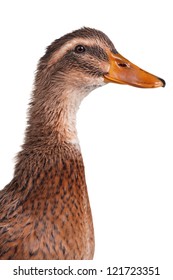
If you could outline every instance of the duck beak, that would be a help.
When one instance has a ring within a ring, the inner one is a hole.
[[[144,88],[149,88],[164,87],[166,82],[162,79],[139,68],[139,67],[135,65],[119,54],[118,53],[114,54],[115,53],[111,52],[107,55],[109,56],[110,68],[108,73],[104,75],[104,79],[106,83],[111,82],[122,84],[125,84],[137,87]]]

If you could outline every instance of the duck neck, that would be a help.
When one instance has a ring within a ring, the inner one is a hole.
[[[65,142],[77,145],[79,148],[79,144],[76,127],[76,115],[80,104],[82,100],[89,92],[88,90],[83,91],[75,89],[76,90],[71,90],[67,88],[62,90],[60,87],[59,89],[46,92],[44,90],[40,92],[36,89],[33,94],[33,98],[30,105],[28,126],[27,128],[25,140],[25,145],[29,146],[33,145],[37,145],[43,143],[50,144],[52,134],[57,135],[57,143],[61,142]]]

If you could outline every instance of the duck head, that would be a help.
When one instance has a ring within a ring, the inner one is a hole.
[[[129,85],[142,88],[151,88],[164,87],[166,82],[162,79],[150,73],[143,70],[119,54],[110,40],[103,32],[89,28],[82,28],[66,35],[54,41],[47,49],[47,51],[40,61],[40,68],[49,70],[49,76],[52,80],[62,82],[64,86],[67,85],[74,88],[79,87],[80,89],[85,88],[92,89],[110,82]],[[45,78],[45,82],[47,81],[51,81]]]
[[[103,32],[89,28],[83,28],[65,35],[59,39],[55,40],[47,49],[46,53],[40,60],[38,65],[31,105],[29,123],[30,130],[34,130],[37,136],[35,139],[44,131],[46,127],[51,127],[51,130],[59,131],[65,139],[74,143],[78,141],[75,125],[76,121],[76,113],[83,98],[89,94],[94,89],[110,82],[121,84],[125,84],[138,87],[149,88],[163,87],[165,84],[164,80],[141,69],[129,61],[119,54],[110,40]],[[33,132],[28,133],[33,138]]]

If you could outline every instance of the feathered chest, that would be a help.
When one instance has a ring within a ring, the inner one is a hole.
[[[4,217],[4,227],[7,222],[9,228],[0,235],[6,241],[3,245],[2,251],[6,252],[12,241],[16,252],[7,251],[11,259],[17,259],[71,259],[92,258],[94,247],[94,238],[91,213],[85,180],[84,168],[82,158],[79,153],[77,156],[60,157],[56,159],[47,159],[45,163],[40,163],[40,167],[33,161],[33,167],[35,167],[35,172],[29,172],[28,175],[23,171],[24,178],[22,175],[16,184],[17,189],[12,191],[9,197],[8,209],[6,217]],[[4,258],[8,258],[5,253]]]

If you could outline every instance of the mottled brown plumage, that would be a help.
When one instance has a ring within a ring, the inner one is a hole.
[[[116,57],[115,62],[121,70],[128,71],[129,66],[124,58],[119,56],[112,43],[104,33],[87,27],[66,35],[55,41],[47,49],[46,54],[39,60],[32,97],[29,110],[28,124],[22,149],[18,154],[13,179],[0,193],[0,259],[92,259],[94,254],[94,234],[90,207],[86,185],[84,167],[77,135],[75,123],[77,110],[83,98],[88,95],[90,91],[108,82],[109,76],[112,82],[113,71],[111,67],[110,53]],[[149,85],[154,87],[163,85],[163,81],[148,73],[147,77],[151,78]],[[119,82],[115,76],[115,82]],[[125,83],[122,76],[121,81]]]
[[[77,259],[92,258],[93,254],[93,231],[91,214],[87,193],[82,158],[78,150],[75,150],[73,146],[64,144],[56,148],[56,145],[52,145],[51,150],[43,152],[42,147],[35,152],[34,155],[21,152],[20,159],[21,164],[17,165],[15,176],[11,183],[3,190],[3,213],[1,217],[1,226],[3,226],[1,233],[1,259]],[[56,134],[54,139],[56,142]]]

